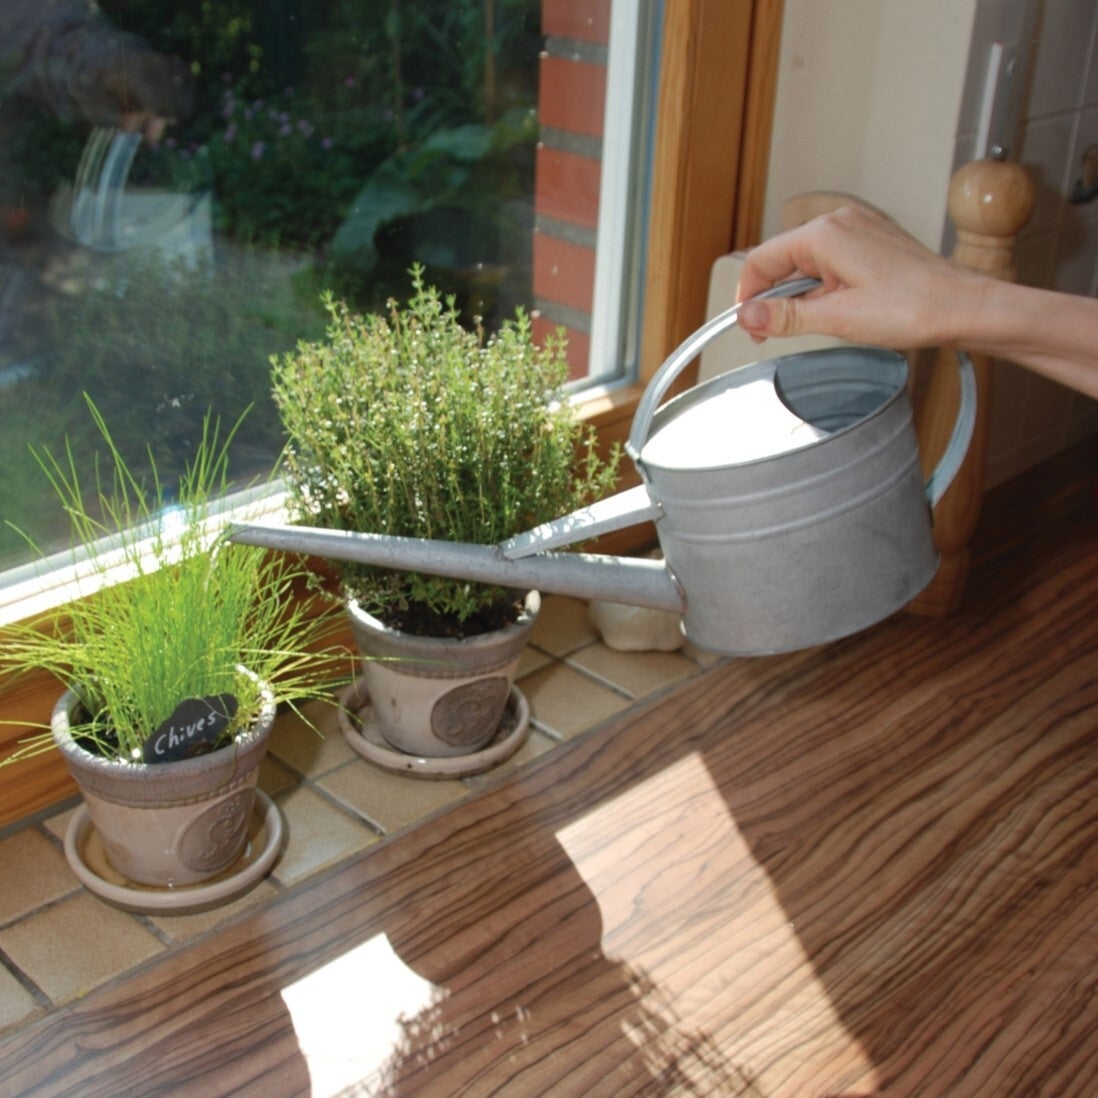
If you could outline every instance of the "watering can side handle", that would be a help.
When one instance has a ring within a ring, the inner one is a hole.
[[[709,342],[737,323],[742,302],[711,319],[679,345],[665,361],[650,381],[638,405],[629,438],[625,445],[626,451],[636,462],[646,441],[652,418],[669,387],[682,370],[694,359]],[[779,283],[756,296],[753,300],[802,295],[821,286],[822,281],[812,278],[802,278]]]
[[[569,515],[543,524],[500,543],[498,549],[504,558],[513,561],[547,550],[561,547],[635,525],[646,520],[658,518],[661,514],[660,505],[651,500],[645,485],[638,485],[598,501]]]
[[[938,464],[925,483],[925,489],[929,505],[933,508],[942,497],[959,470],[967,452],[973,433],[976,415],[977,393],[974,370],[970,357],[958,349],[957,353],[960,389],[959,405],[952,433]]]

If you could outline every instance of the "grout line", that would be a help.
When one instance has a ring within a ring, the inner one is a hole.
[[[688,675],[641,694],[632,693],[623,686],[609,678],[585,666],[572,662],[571,655],[560,660],[572,670],[601,685],[632,702],[640,703],[658,695],[669,686],[681,686],[701,674],[705,669],[695,658],[679,650],[676,654],[693,665],[694,670]],[[576,649],[577,652],[585,649]]]
[[[172,951],[179,943],[155,924],[149,916],[141,913],[127,912],[132,919],[161,943],[168,952]],[[125,969],[120,974],[124,975],[129,970]]]
[[[287,795],[304,785],[323,800],[349,818],[355,823],[364,825],[371,831],[380,838],[386,838],[389,834],[381,824],[363,815],[336,797],[323,787],[308,778],[302,777],[301,781],[292,789],[282,790],[273,796],[276,804]],[[325,776],[332,774],[337,767],[325,772]]]
[[[560,745],[568,742],[563,735],[555,729],[541,721],[531,717],[529,722],[531,729],[535,729],[550,739],[556,744]]]
[[[623,687],[588,668],[572,663],[570,659],[564,659],[562,662],[570,669],[583,676],[589,680],[606,688],[629,701],[637,701],[637,696],[630,693]]]

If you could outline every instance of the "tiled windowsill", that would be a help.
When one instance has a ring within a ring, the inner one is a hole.
[[[689,647],[674,653],[620,653],[605,646],[590,623],[584,602],[553,595],[546,598],[517,679],[531,706],[529,739],[512,758],[485,774],[459,780],[428,781],[386,773],[355,754],[342,737],[334,711],[318,704],[313,715],[322,737],[290,714],[279,718],[259,785],[278,804],[286,826],[285,847],[269,875],[242,898],[207,913],[149,917],[121,912],[84,889],[70,871],[62,852],[62,841],[75,801],[0,833],[0,1034],[4,1034],[211,931],[230,919],[462,799],[499,774],[515,768],[631,706],[697,674],[714,659]]]

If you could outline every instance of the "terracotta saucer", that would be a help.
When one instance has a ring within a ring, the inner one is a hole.
[[[136,914],[192,914],[225,904],[243,895],[258,883],[268,871],[280,851],[283,829],[282,815],[272,800],[261,791],[257,790],[244,850],[234,864],[214,878],[199,884],[174,888],[151,886],[131,882],[111,866],[106,857],[100,838],[92,825],[86,806],[81,804],[71,819],[64,840],[65,855],[75,875],[88,890],[114,906]]]
[[[359,680],[345,691],[341,697],[340,724],[346,740],[357,753],[382,769],[407,776],[428,779],[455,779],[483,773],[511,757],[525,741],[529,728],[529,704],[521,690],[513,684],[497,734],[486,746],[472,753],[445,757],[428,757],[408,754],[395,749],[385,741],[372,715],[372,709],[363,681]]]

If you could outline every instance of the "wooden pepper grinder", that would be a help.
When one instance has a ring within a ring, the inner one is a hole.
[[[957,241],[951,257],[956,263],[998,279],[1016,280],[1013,252],[1016,237],[1032,215],[1036,202],[1036,186],[1023,166],[1006,160],[981,160],[969,163],[956,172],[949,187],[947,210],[957,230]],[[909,605],[909,611],[924,616],[946,616],[956,611],[961,603],[971,558],[969,544],[979,516],[985,484],[994,364],[986,355],[972,354],[977,390],[976,421],[969,449],[958,473],[934,510],[934,537],[942,560],[932,583]],[[924,475],[935,467],[951,433],[959,399],[959,385],[954,352],[946,347],[938,351],[926,387],[916,394],[916,423]]]

